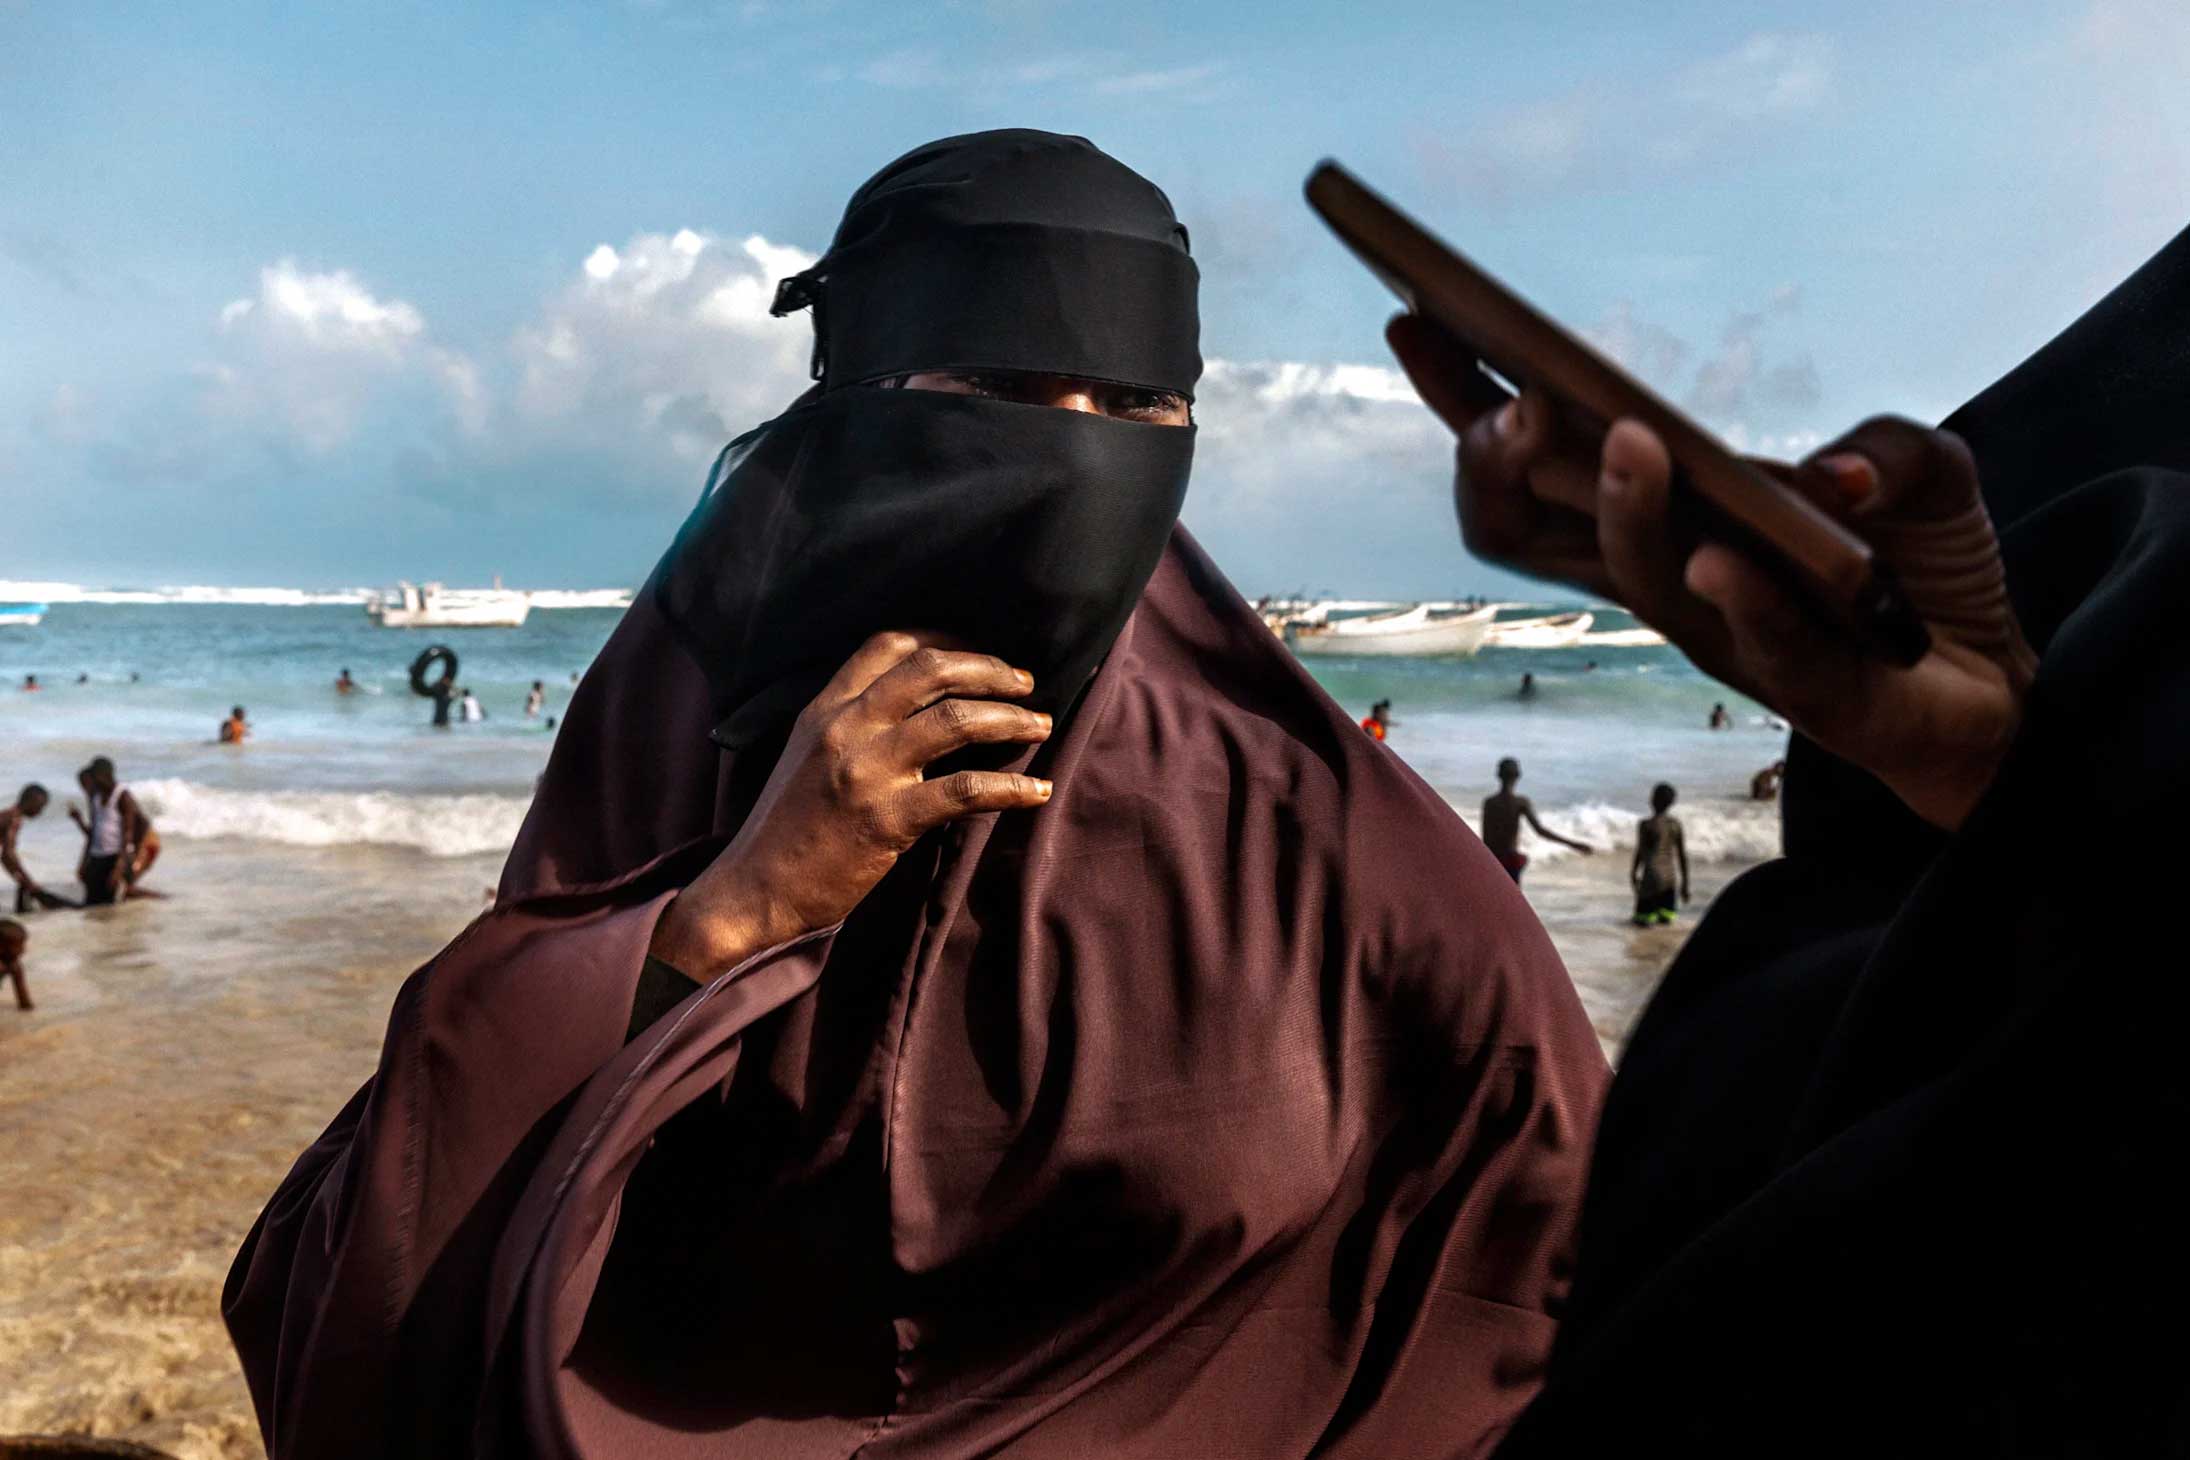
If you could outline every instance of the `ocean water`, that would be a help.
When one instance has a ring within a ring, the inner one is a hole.
[[[165,898],[26,918],[31,1013],[0,1000],[0,1434],[77,1432],[137,1440],[185,1460],[262,1460],[249,1402],[217,1310],[222,1278],[246,1230],[291,1163],[372,1071],[396,988],[485,905],[553,737],[520,713],[530,681],[544,680],[553,714],[618,620],[614,608],[536,609],[525,628],[440,635],[378,629],[353,601],[237,603],[206,593],[144,601],[58,601],[38,629],[0,629],[0,794],[39,778],[61,799],[22,839],[30,870],[65,891],[82,842],[64,814],[76,767],[108,753],[160,824],[165,851],[147,882]],[[1610,849],[1628,843],[1652,781],[1681,787],[1699,910],[1748,863],[1776,851],[1777,818],[1745,798],[1748,774],[1780,753],[1783,737],[1664,647],[1594,647],[1544,652],[1487,651],[1464,662],[1316,659],[1311,668],[1355,715],[1388,696],[1398,720],[1389,744],[1472,818],[1501,755],[1516,755],[1547,822]],[[1553,940],[1608,1055],[1614,1055],[1687,927],[1632,928],[1623,855],[1577,856],[1523,841],[1535,857],[1523,888]],[[492,719],[436,732],[406,682],[410,658],[444,637]],[[216,721],[237,701],[251,712],[258,738],[239,748],[213,743]],[[369,692],[338,698],[330,685],[346,665]],[[1704,728],[1717,701],[1735,713],[1735,730]],[[1541,686],[1530,702],[1514,697],[1524,671]],[[36,695],[14,689],[29,672],[51,687]]]
[[[435,856],[471,856],[508,846],[551,747],[553,731],[521,712],[531,682],[544,682],[547,716],[561,714],[575,681],[618,622],[620,608],[538,608],[518,630],[408,631],[379,629],[353,601],[219,602],[178,594],[158,601],[54,602],[43,625],[0,633],[0,790],[36,778],[67,801],[75,769],[96,753],[111,756],[169,838],[237,838],[287,846],[389,845]],[[1487,650],[1465,661],[1321,657],[1306,662],[1332,695],[1358,716],[1380,697],[1393,701],[1391,746],[1471,819],[1504,755],[1522,760],[1522,787],[1554,828],[1606,844],[1626,842],[1655,781],[1677,785],[1696,856],[1751,861],[1776,851],[1776,818],[1745,801],[1748,776],[1781,753],[1783,735],[1758,708],[1710,682],[1669,647],[1589,644],[1551,651]],[[449,643],[489,719],[438,731],[429,726],[430,704],[408,692],[409,662],[432,642]],[[255,737],[241,749],[215,743],[215,728],[232,703],[248,709]],[[1736,727],[1715,733],[1705,727],[1713,704],[1727,702]],[[37,842],[69,828],[59,806],[32,832]],[[1632,629],[1624,614],[1598,609],[1597,631]],[[341,697],[331,683],[346,666],[363,690]],[[1517,697],[1522,674],[1535,675],[1536,695]],[[1559,608],[1539,604],[1507,610],[1514,618]],[[31,673],[46,687],[34,695],[16,688]]]

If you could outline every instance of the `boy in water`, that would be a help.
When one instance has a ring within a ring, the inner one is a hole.
[[[93,759],[80,777],[90,803],[90,820],[79,820],[87,835],[86,853],[80,872],[86,887],[86,906],[119,902],[131,897],[157,896],[136,886],[157,859],[161,847],[151,819],[128,789],[120,785],[113,762],[104,756]]]
[[[1639,822],[1636,850],[1630,874],[1636,897],[1633,921],[1638,927],[1675,922],[1678,905],[1690,899],[1689,869],[1681,823],[1668,813],[1678,797],[1674,787],[1660,782],[1651,793],[1652,816]]]
[[[35,1007],[28,993],[22,961],[27,944],[27,931],[21,923],[11,918],[0,918],[0,979],[12,980],[19,1011],[30,1012]]]
[[[1369,715],[1360,722],[1362,729],[1380,742],[1386,740],[1391,723],[1388,712],[1390,700],[1379,700],[1372,705]]]
[[[241,744],[247,739],[250,731],[244,706],[232,706],[231,715],[221,723],[218,732],[219,742],[225,744]]]
[[[40,815],[48,803],[48,793],[42,785],[32,782],[23,788],[15,805],[0,811],[0,867],[16,885],[15,909],[18,914],[30,911],[35,907],[53,908],[74,906],[68,900],[46,890],[29,874],[20,860],[18,838],[25,822]]]
[[[1594,847],[1548,830],[1538,819],[1530,800],[1515,793],[1514,786],[1521,773],[1517,760],[1509,757],[1501,760],[1496,768],[1501,790],[1484,800],[1481,817],[1481,834],[1483,841],[1518,885],[1528,861],[1527,856],[1518,851],[1518,834],[1523,820],[1537,835],[1587,854],[1593,853]]]

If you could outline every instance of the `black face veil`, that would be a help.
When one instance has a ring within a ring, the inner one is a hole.
[[[813,309],[817,388],[731,453],[655,580],[660,609],[709,676],[723,744],[743,745],[790,718],[867,636],[887,628],[940,630],[1035,674],[1034,708],[1065,711],[1109,650],[1159,560],[1185,496],[1194,431],[980,397],[875,388],[919,370],[1022,372],[1081,377],[1190,395],[1199,375],[1197,281],[1186,234],[1160,190],[1081,139],[1031,131],[998,131],[936,141],[893,162],[855,194],[827,254],[779,288],[777,312]]]

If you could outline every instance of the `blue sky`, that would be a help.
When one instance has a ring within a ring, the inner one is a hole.
[[[1204,273],[1203,441],[1187,518],[1243,587],[1419,595],[1510,586],[1462,552],[1450,523],[1447,443],[1393,376],[1379,333],[1388,302],[1299,204],[1298,183],[1317,157],[1335,154],[1742,445],[1796,452],[1875,410],[1941,414],[2034,348],[2190,219],[2190,7],[2173,0],[1587,5],[1192,3],[618,3],[506,6],[111,6],[0,2],[0,579],[337,586],[411,575],[543,585],[635,582],[689,507],[714,448],[798,388],[807,324],[765,319],[766,287],[825,242],[848,191],[893,155],[931,136],[1004,124],[1084,133],[1164,186],[1192,230]]]

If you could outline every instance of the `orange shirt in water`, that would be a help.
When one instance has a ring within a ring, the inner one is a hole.
[[[1386,740],[1386,730],[1384,725],[1373,716],[1364,718],[1361,722],[1361,727],[1377,740],[1382,741]]]

